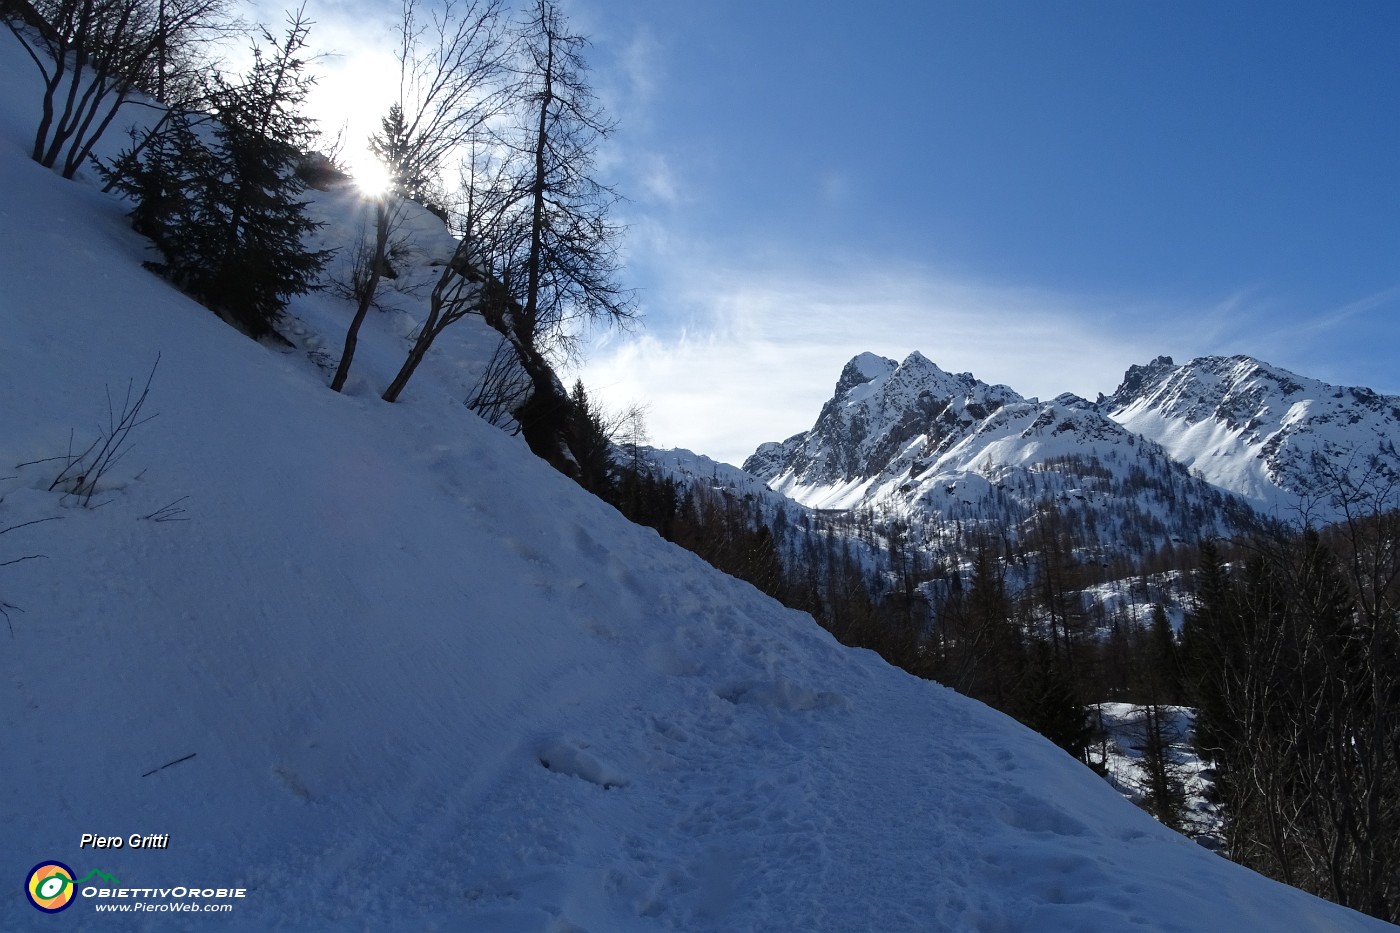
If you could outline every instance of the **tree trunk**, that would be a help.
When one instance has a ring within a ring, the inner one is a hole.
[[[376,294],[386,254],[389,228],[388,194],[383,194],[376,203],[376,232],[375,245],[368,279],[361,288],[355,315],[347,331],[345,343],[340,361],[330,387],[334,391],[339,392],[343,390],[357,346],[359,331]]]
[[[549,137],[548,116],[553,100],[554,52],[554,38],[551,26],[546,26],[546,56],[534,153],[534,175],[531,188],[532,204],[531,241],[527,264],[527,286],[524,304],[524,313],[529,331],[533,337],[539,312],[539,294],[541,287],[544,215],[544,199],[546,187],[546,169],[545,158]]]
[[[425,341],[421,336],[411,349],[399,372],[382,395],[383,401],[394,403],[425,356],[431,341]]]

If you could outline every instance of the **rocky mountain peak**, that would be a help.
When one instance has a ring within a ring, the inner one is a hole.
[[[853,357],[844,367],[836,384],[834,395],[837,398],[843,397],[850,389],[873,382],[894,372],[898,366],[895,362],[872,353],[866,352]]]
[[[899,363],[871,353],[860,354],[845,364],[832,397],[824,405],[812,429],[778,444],[763,444],[745,463],[745,469],[768,481],[785,474],[791,482],[826,487],[858,483],[886,473],[892,460],[953,443],[960,434],[1006,405],[1025,401],[1005,386],[989,386],[968,373],[949,374],[916,350]]]
[[[1189,498],[1198,516],[1220,507],[1210,493],[1239,496],[1265,512],[1285,518],[1305,497],[1317,502],[1318,457],[1362,471],[1374,464],[1399,478],[1400,399],[1366,389],[1331,386],[1244,355],[1201,357],[1179,365],[1168,355],[1129,368],[1115,393],[1092,403],[1068,393],[1044,403],[980,381],[968,373],[950,374],[916,351],[899,363],[867,352],[850,360],[811,429],[780,444],[764,444],[744,467],[774,488],[816,508],[848,508],[900,502],[912,513],[947,516],[990,511],[1018,482],[1041,497],[1062,486],[1068,495],[1097,485],[1114,493],[1097,499],[1115,520],[1137,508],[1185,514]],[[1155,506],[1132,502],[1123,490],[1142,486],[1143,476],[1167,490]],[[1184,521],[1177,533],[1194,537],[1209,531]],[[1314,505],[1313,518],[1326,518]]]
[[[777,490],[812,508],[893,508],[912,522],[1005,520],[1011,527],[1028,518],[1046,497],[1063,497],[1075,507],[1104,514],[1091,522],[1111,537],[1173,508],[1171,501],[1178,497],[1200,513],[1222,512],[1217,492],[1191,478],[1156,445],[1141,441],[1082,398],[1067,393],[1048,403],[1025,398],[1005,386],[986,384],[968,373],[950,374],[916,351],[899,363],[865,353],[850,361],[811,429],[780,444],[763,444],[743,466]]]
[[[1145,387],[1156,385],[1176,368],[1172,357],[1163,355],[1144,365],[1132,365],[1126,372],[1120,385],[1109,399],[1116,404],[1125,404],[1142,393]]]

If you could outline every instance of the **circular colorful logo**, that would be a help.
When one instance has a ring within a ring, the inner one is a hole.
[[[74,872],[68,865],[56,861],[46,861],[35,866],[28,875],[25,888],[29,902],[38,910],[49,913],[56,913],[70,906],[75,897]]]

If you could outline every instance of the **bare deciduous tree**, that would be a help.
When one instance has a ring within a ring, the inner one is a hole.
[[[618,249],[622,228],[608,219],[617,196],[593,177],[596,146],[610,130],[585,78],[584,39],[568,32],[558,6],[549,0],[537,0],[517,27],[512,48],[515,79],[509,82],[503,124],[491,141],[473,144],[457,224],[461,242],[433,290],[428,315],[404,363],[382,397],[395,402],[434,341],[448,325],[475,313],[506,338],[530,384],[529,394],[511,413],[534,451],[566,472],[576,472],[577,462],[567,449],[571,427],[569,396],[549,365],[549,355],[568,355],[580,322],[626,323],[634,314],[633,295],[618,284]]]
[[[1382,469],[1345,469],[1318,458],[1315,491],[1328,496],[1343,518],[1330,526],[1258,540],[1239,579],[1229,580],[1212,554],[1205,550],[1200,607],[1188,620],[1193,692],[1198,707],[1198,743],[1219,769],[1230,857],[1279,879],[1386,920],[1400,919],[1400,612],[1400,518],[1395,479]]]
[[[421,202],[430,196],[447,161],[480,142],[489,122],[500,114],[509,97],[508,67],[513,45],[506,33],[503,0],[442,0],[438,6],[425,11],[418,0],[403,0],[398,30],[399,94],[371,147],[388,169],[398,194]]]
[[[466,402],[467,407],[489,423],[499,427],[505,427],[514,421],[514,413],[529,397],[531,382],[521,369],[518,360],[518,355],[509,339],[502,336]]]
[[[582,320],[624,324],[634,316],[633,294],[618,283],[618,247],[624,229],[608,218],[619,196],[592,175],[597,146],[612,130],[587,81],[587,66],[582,54],[588,40],[570,32],[555,0],[534,0],[520,33],[524,48],[521,96],[524,121],[512,146],[517,156],[529,156],[519,181],[528,218],[528,238],[523,240],[524,252],[506,263],[508,281],[525,276],[517,286],[524,318],[522,329],[530,333],[537,344],[559,345],[567,340],[567,326]]]
[[[437,338],[448,327],[469,315],[480,315],[509,342],[523,366],[532,352],[512,322],[519,317],[512,311],[517,305],[505,282],[492,274],[489,258],[499,238],[512,228],[502,219],[508,214],[512,200],[502,163],[479,151],[473,151],[472,161],[478,168],[470,174],[474,181],[465,186],[465,207],[459,218],[461,229],[457,247],[443,269],[429,296],[429,311],[402,366],[383,394],[384,401],[395,402]]]
[[[387,202],[393,196],[387,191],[376,196],[374,208],[375,227],[373,241],[362,241],[355,259],[355,268],[352,274],[351,289],[356,302],[356,311],[348,328],[340,360],[330,386],[333,391],[340,392],[346,383],[358,343],[358,335],[368,311],[373,304],[387,258],[390,236],[397,210]]]
[[[586,81],[585,38],[570,33],[555,2],[537,0],[518,27],[518,79],[512,86],[511,124],[499,136],[504,155],[476,153],[469,172],[462,270],[463,283],[450,283],[451,265],[438,289],[458,310],[440,315],[434,310],[400,375],[383,396],[392,402],[441,327],[466,313],[477,312],[509,340],[531,382],[531,395],[513,412],[533,451],[562,468],[573,459],[559,446],[569,432],[570,399],[548,364],[547,354],[569,354],[576,324],[591,320],[623,325],[634,315],[633,295],[618,283],[618,248],[623,229],[608,219],[618,196],[592,176],[596,146],[611,129]]]
[[[160,95],[175,81],[194,74],[198,48],[207,40],[230,29],[227,0],[38,0],[31,8],[41,27],[7,17],[7,23],[43,76],[45,94],[31,156],[46,167],[59,168],[66,179],[74,176],[133,91],[139,89]]]
[[[367,278],[357,286],[357,303],[331,389],[341,391],[348,377],[363,321],[375,298],[392,233],[400,221],[401,198],[426,203],[437,183],[443,160],[481,140],[488,122],[499,113],[505,99],[503,78],[509,49],[502,20],[502,0],[446,0],[425,15],[417,0],[403,0],[397,55],[400,66],[399,96],[370,142],[370,149],[382,163],[390,179],[390,189],[376,196],[373,244],[365,243],[363,251],[369,255]],[[434,321],[423,328],[430,343],[443,316],[437,307]],[[441,283],[434,291],[434,303],[441,303],[445,288]]]

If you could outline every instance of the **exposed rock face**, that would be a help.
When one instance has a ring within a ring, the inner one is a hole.
[[[976,518],[1018,521],[1049,497],[1094,504],[1095,521],[1110,529],[1145,523],[1184,537],[1230,532],[1250,507],[1272,517],[1326,521],[1339,514],[1329,495],[1339,482],[1400,485],[1400,399],[1364,388],[1332,386],[1244,356],[1199,358],[1178,366],[1168,355],[1128,369],[1117,391],[1092,403],[1068,393],[1048,402],[1024,398],[1008,387],[983,383],[969,374],[948,374],[916,351],[900,363],[865,352],[846,364],[812,428],[780,443],[765,443],[743,464],[745,469],[803,504],[818,508],[875,507],[924,521]]]
[[[823,407],[813,428],[780,444],[764,444],[744,466],[766,480],[787,472],[805,486],[834,485],[878,476],[918,438],[920,448],[932,449],[961,431],[971,419],[987,414],[1022,398],[1003,386],[985,386],[969,374],[949,375],[916,351],[899,364],[867,353],[853,358],[843,369],[832,397]]]

